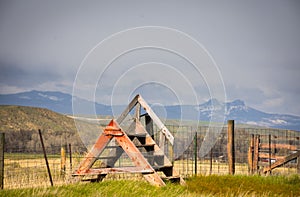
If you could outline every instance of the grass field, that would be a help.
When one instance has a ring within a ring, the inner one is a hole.
[[[187,179],[187,185],[183,186],[175,184],[168,183],[166,187],[157,187],[149,185],[146,181],[121,180],[117,181],[115,180],[98,183],[83,183],[52,187],[24,189],[18,189],[4,190],[0,191],[0,196],[166,196],[170,197],[175,196],[250,196],[300,196],[300,177],[297,175],[287,177],[279,176],[247,176],[241,175],[231,176],[227,175],[221,176],[214,175],[210,176],[200,176]]]
[[[28,154],[10,153],[12,154],[5,154],[4,189],[27,188],[45,187],[50,185],[43,155],[39,154]],[[66,162],[66,174],[61,172],[61,163],[59,155],[49,155],[48,160],[54,185],[57,186],[72,182],[68,175],[73,171],[70,168],[70,163],[68,159]],[[197,171],[199,176],[202,175],[224,175],[228,174],[228,163],[220,163],[212,162],[212,168],[210,169],[209,161],[203,160],[198,160]],[[195,175],[195,163],[191,160],[186,159],[184,160],[178,160],[174,162],[174,168],[182,177],[187,178]],[[133,180],[141,179],[142,176],[139,176],[127,174],[121,174],[117,175],[110,175],[105,178],[103,182],[120,179]],[[272,175],[283,175],[287,176],[293,174],[297,174],[297,168],[289,168],[281,167],[272,171]],[[236,163],[235,170],[236,168],[236,175],[248,175],[248,168],[247,164]],[[76,168],[82,159],[82,155],[73,154],[73,170]],[[129,158],[123,158],[121,163],[124,164]],[[98,164],[96,163],[94,167]]]

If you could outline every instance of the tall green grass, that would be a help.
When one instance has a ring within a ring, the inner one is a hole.
[[[156,187],[151,185],[144,181],[119,180],[120,181],[106,181],[99,183],[75,184],[49,188],[41,188],[23,189],[5,190],[0,192],[0,196],[73,196],[114,196],[129,196],[133,197],[138,196],[147,196],[151,197],[156,196],[167,196],[171,197],[180,196],[187,196],[188,192],[187,188],[179,185],[173,184],[169,184],[165,187]]]
[[[207,194],[219,196],[253,196],[251,195],[260,196],[300,196],[300,176],[296,175],[286,177],[284,176],[249,176],[241,175],[231,176],[227,175],[223,176],[213,175],[211,176],[206,176],[194,177],[187,181],[189,191],[201,194]]]
[[[191,197],[198,196],[300,196],[300,177],[296,175],[288,177],[278,176],[270,176],[266,177],[260,176],[221,176],[214,175],[210,176],[204,176],[194,177],[187,180],[187,185],[183,186],[176,184],[168,183],[166,187],[156,187],[151,185],[144,181],[118,180],[120,181],[104,181],[100,183],[74,184],[54,187],[44,188],[20,189],[6,190],[0,191],[0,196],[114,196],[129,196],[133,197],[138,196],[148,197],[157,196],[165,196],[169,197],[182,196],[187,196]]]

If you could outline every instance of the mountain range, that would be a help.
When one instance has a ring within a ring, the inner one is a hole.
[[[272,114],[257,110],[248,106],[241,100],[236,100],[224,103],[215,99],[211,99],[204,103],[199,105],[176,105],[164,106],[164,109],[153,107],[153,110],[160,116],[164,116],[165,119],[176,119],[197,120],[204,121],[225,120],[233,119],[238,124],[248,124],[267,127],[285,129],[300,131],[300,117],[298,116],[282,114]],[[60,92],[46,91],[35,91],[12,94],[4,94],[0,95],[0,105],[12,105],[29,106],[46,108],[59,113],[66,114],[73,114],[72,105],[72,95]],[[95,106],[96,113],[102,115],[113,115],[113,111],[121,112],[127,106],[110,106],[89,101],[79,98],[77,98],[84,107],[85,103],[86,104]],[[80,112],[81,114],[88,113],[83,106]]]

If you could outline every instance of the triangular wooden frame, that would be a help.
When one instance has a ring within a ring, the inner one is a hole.
[[[111,173],[129,172],[142,173],[147,181],[154,185],[160,186],[164,186],[165,184],[156,172],[141,153],[124,131],[123,131],[115,120],[112,120],[106,127],[103,132],[99,137],[92,149],[85,157],[78,168],[73,175],[93,175],[93,174],[106,176],[106,174]],[[108,144],[113,138],[114,138],[126,153],[135,165],[137,167],[127,168],[105,168],[93,169],[91,168],[99,156]]]
[[[146,180],[153,185],[164,186],[165,184],[155,170],[163,171],[168,178],[178,174],[173,170],[173,166],[169,159],[164,154],[163,146],[166,138],[173,146],[174,138],[170,132],[160,120],[141,96],[137,94],[117,120],[111,120],[109,124],[105,128],[90,151],[85,157],[73,174],[73,176],[98,175],[98,179],[101,180],[109,173],[142,173]],[[158,127],[161,132],[160,135],[160,146],[158,146],[151,135],[147,131],[141,123],[140,120],[141,115],[139,110],[142,106],[147,113],[147,116],[150,116],[153,121]],[[92,169],[92,167],[106,147],[113,138],[114,138],[119,145],[115,151],[109,155],[116,155],[107,160],[105,168]],[[144,148],[145,146],[153,147],[153,160],[149,163],[137,147],[132,140],[136,137],[140,142],[142,138]],[[114,165],[123,153],[124,151],[136,167],[114,168]],[[135,118],[129,128],[126,132],[119,126],[126,117],[132,110],[136,106]],[[180,182],[184,183],[183,179],[180,178]]]

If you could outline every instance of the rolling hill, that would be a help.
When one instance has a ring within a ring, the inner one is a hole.
[[[11,106],[9,105],[5,106],[1,105],[0,108],[0,131],[7,131],[14,130],[12,131],[21,130],[36,130],[41,129],[51,131],[77,131],[73,120],[65,115],[60,114],[44,108],[33,107],[21,106]]]
[[[61,146],[71,143],[74,151],[84,152],[86,149],[78,133],[73,119],[61,114],[42,108],[22,106],[8,106],[0,106],[0,132],[5,132],[5,147],[7,152],[41,152],[41,146],[38,134],[38,129],[41,129],[43,136],[46,148],[50,148],[52,152],[59,152]],[[86,125],[88,123],[82,123]]]

